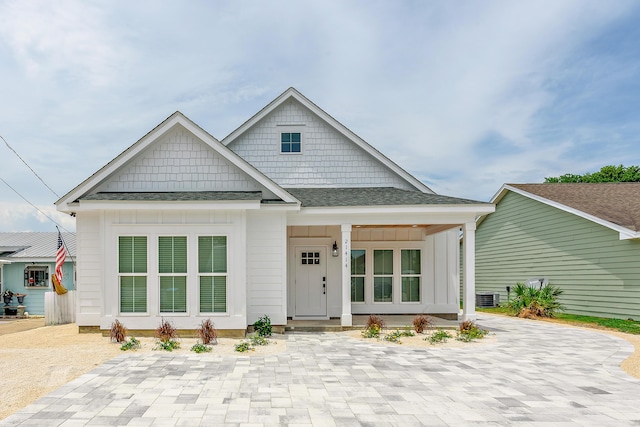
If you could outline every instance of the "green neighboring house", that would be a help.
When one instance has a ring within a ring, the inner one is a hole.
[[[499,292],[501,303],[507,300],[507,286],[533,278],[545,278],[564,291],[561,300],[569,313],[602,317],[640,320],[640,183],[551,183],[547,184],[505,184],[491,201],[497,206],[494,214],[481,216],[477,222],[476,243],[476,292]]]

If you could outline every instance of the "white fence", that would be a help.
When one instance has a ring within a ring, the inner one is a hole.
[[[74,323],[76,310],[75,301],[75,291],[70,290],[65,294],[61,295],[57,295],[56,292],[45,292],[44,310],[45,312],[45,325],[59,324]]]

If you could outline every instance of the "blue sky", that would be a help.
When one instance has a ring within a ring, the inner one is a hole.
[[[189,2],[121,1],[0,1],[0,134],[59,195],[65,194],[178,109],[220,140],[291,85],[349,128],[440,194],[488,201],[503,183],[542,182],[546,176],[591,172],[609,164],[639,165],[640,157],[640,3],[629,1],[432,1],[193,1]],[[0,140],[0,177],[67,229],[75,229],[74,219],[55,212],[54,197]],[[56,227],[0,181],[0,231],[52,231]]]

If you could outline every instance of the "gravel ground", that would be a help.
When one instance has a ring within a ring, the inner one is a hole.
[[[4,323],[0,322],[1,345],[0,350],[0,370],[4,373],[0,378],[0,419],[4,418],[115,356],[122,354],[119,344],[110,343],[109,339],[98,334],[79,334],[75,324],[44,327],[44,321],[40,319],[30,319]],[[236,339],[220,339],[219,344],[213,347],[213,353],[235,356],[248,354],[254,356],[273,354],[286,351],[286,342],[282,337],[274,336],[270,345],[256,348],[254,352],[240,353],[234,351],[234,345],[240,341]],[[640,336],[602,330],[603,333],[609,333],[625,339],[634,345],[636,352],[620,365],[629,374],[640,379]],[[451,339],[447,343],[434,346],[423,340],[424,336],[401,337],[402,346],[444,348],[495,342],[501,338],[495,335],[489,335],[483,341],[467,344]],[[153,352],[154,342],[153,338],[141,338],[142,348],[135,352]],[[181,348],[175,352],[188,353],[196,339],[181,339]],[[364,340],[358,331],[345,332],[354,339]],[[399,345],[394,343],[379,341],[388,345]]]

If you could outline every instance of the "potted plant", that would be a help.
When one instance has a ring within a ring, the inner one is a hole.
[[[24,301],[24,298],[28,295],[24,294],[17,293],[13,295],[16,296],[17,300],[19,305],[23,305]]]
[[[10,305],[11,302],[14,294],[11,290],[7,289],[2,294],[5,305],[6,306]]]

